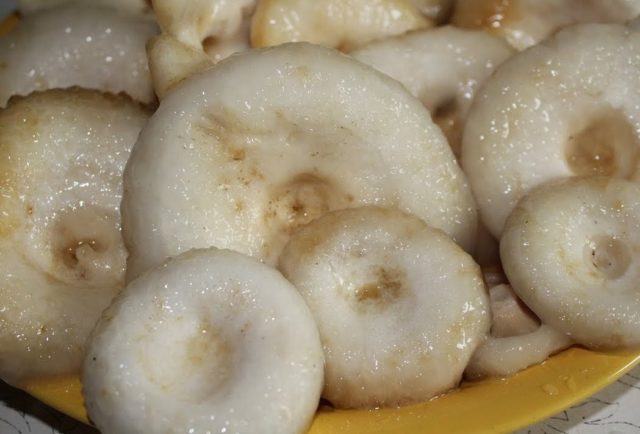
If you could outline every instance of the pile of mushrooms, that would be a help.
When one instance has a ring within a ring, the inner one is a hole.
[[[19,387],[31,378],[80,373],[90,420],[104,433],[181,432],[305,432],[322,398],[337,408],[392,407],[426,401],[457,387],[461,380],[512,375],[574,344],[597,350],[640,346],[640,146],[640,36],[626,23],[640,14],[638,1],[590,2],[578,9],[572,0],[493,2],[430,0],[243,0],[151,1],[80,1],[74,3],[22,0],[20,22],[0,39],[0,366],[0,378]]]

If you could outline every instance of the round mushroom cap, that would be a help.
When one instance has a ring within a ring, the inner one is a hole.
[[[83,389],[88,415],[102,432],[107,433],[228,432],[297,434],[305,431],[316,412],[322,386],[324,360],[317,328],[308,308],[294,287],[277,271],[241,254],[213,249],[186,252],[130,283],[103,315],[91,337],[82,375]]]
[[[271,48],[240,53],[180,83],[164,100],[141,134],[125,172],[125,192],[123,200],[123,232],[130,253],[127,272],[129,279],[181,252],[197,247],[213,246],[235,250],[274,264],[292,231],[329,211],[368,204],[397,207],[444,231],[466,249],[472,250],[476,226],[475,204],[465,178],[443,136],[422,105],[397,82],[339,52],[305,43],[293,43]]]
[[[102,311],[123,286],[127,253],[120,233],[120,203],[122,195],[122,173],[131,148],[148,116],[147,112],[128,98],[79,89],[52,90],[12,99],[0,113],[0,232],[0,347],[0,378],[15,385],[25,378],[77,372],[84,354],[86,338]]]
[[[356,59],[377,69],[402,83],[411,93],[421,101],[430,112],[434,120],[445,134],[456,156],[460,156],[460,144],[466,115],[478,89],[500,64],[512,55],[513,51],[506,42],[485,32],[464,30],[449,26],[444,26],[431,30],[419,31],[371,43],[350,53]]]
[[[489,306],[480,268],[474,260],[441,231],[431,228],[419,219],[394,209],[364,207],[331,212],[310,223],[294,234],[281,255],[279,266],[285,276],[296,286],[307,302],[317,322],[326,358],[324,398],[339,408],[361,408],[390,407],[425,401],[456,386],[472,354],[490,329]]]
[[[587,177],[566,179],[540,186],[523,198],[509,218],[501,242],[501,253],[504,269],[515,292],[545,323],[569,336],[574,341],[590,348],[602,349],[640,346],[640,231],[640,184],[610,177]]]
[[[640,104],[640,35],[620,24],[583,24],[564,29],[547,41],[514,56],[501,65],[478,93],[468,115],[463,138],[461,163],[471,183],[483,220],[493,235],[500,239],[505,220],[520,199],[535,186],[546,181],[572,176],[603,175],[640,180]]]

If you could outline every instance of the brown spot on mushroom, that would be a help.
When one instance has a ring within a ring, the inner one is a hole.
[[[335,183],[327,177],[311,173],[303,173],[294,177],[289,181],[274,189],[265,211],[264,216],[265,222],[273,227],[278,231],[289,235],[302,226],[332,210],[343,208],[350,202],[347,194],[337,187]]]
[[[232,151],[232,157],[233,161],[243,161],[246,157],[246,153],[244,149],[236,149]]]
[[[202,47],[205,52],[207,52],[212,49],[218,44],[218,40],[216,37],[212,36],[208,36],[202,40]]]
[[[243,200],[236,200],[234,203],[234,209],[237,215],[238,214],[242,214],[246,206]]]
[[[462,119],[460,117],[460,110],[457,101],[454,99],[450,99],[439,105],[438,105],[434,111],[433,118],[434,122],[438,125],[446,137],[449,144],[457,159],[460,157],[461,153]]]
[[[634,174],[638,165],[640,143],[637,138],[634,128],[621,111],[613,109],[609,109],[599,113],[588,122],[586,126],[568,138],[565,153],[567,163],[571,171],[578,176],[590,176],[599,175],[629,178]]]
[[[381,308],[392,303],[403,295],[407,289],[405,284],[406,274],[403,269],[381,266],[377,266],[373,271],[375,280],[367,283],[355,289],[353,295],[354,301],[360,306],[374,307]]]
[[[458,2],[452,19],[452,23],[459,27],[471,29],[483,29],[497,34],[507,24],[518,21],[520,14],[517,7],[517,1],[511,0],[476,0],[474,1]]]
[[[310,79],[311,75],[311,73],[308,67],[304,65],[299,65],[295,68],[295,72],[298,77],[304,80],[306,80]]]
[[[52,252],[55,266],[50,270],[54,278],[72,277],[76,279],[91,280],[100,275],[103,264],[100,259],[107,258],[110,267],[116,266],[124,268],[124,258],[119,258],[123,263],[112,262],[112,254],[121,238],[117,221],[110,211],[98,208],[88,207],[68,210],[58,213],[51,228]]]
[[[627,243],[620,239],[606,235],[601,235],[591,239],[587,246],[586,251],[587,260],[592,266],[596,270],[602,275],[609,279],[616,279],[625,274],[631,264],[631,255]]]
[[[251,138],[260,136],[269,132],[262,129],[257,125],[253,124],[248,124],[243,120],[241,116],[226,108],[222,108],[213,112],[206,112],[202,117],[200,121],[194,124],[194,128],[205,136],[205,141],[207,137],[215,139],[216,143],[214,149],[227,156],[230,161],[241,164],[248,158],[248,154],[246,144],[251,141]]]

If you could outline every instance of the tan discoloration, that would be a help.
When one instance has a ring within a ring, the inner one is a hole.
[[[496,33],[500,33],[502,28],[508,25],[519,20],[518,0],[475,0],[473,1],[459,2],[451,22],[458,27],[472,29],[483,29],[490,32]]]
[[[205,52],[207,52],[213,49],[214,49],[219,42],[218,38],[217,38],[213,36],[206,36],[202,41],[202,47]]]
[[[355,301],[361,306],[382,308],[392,303],[404,295],[409,289],[405,284],[406,276],[405,271],[399,268],[393,268],[382,266],[377,266],[373,271],[374,281],[365,284],[355,289],[353,296]]]
[[[286,42],[305,41],[335,48],[347,52],[370,41],[431,26],[431,22],[421,14],[411,0],[381,0],[372,5],[366,1],[350,1],[334,0],[318,2],[312,2],[297,0],[262,0],[257,3],[257,7],[252,19],[251,34],[251,46],[260,47],[278,45]]]
[[[202,320],[199,325],[196,333],[189,338],[185,344],[185,355],[189,364],[193,367],[197,369],[209,361],[210,357],[214,355],[219,359],[224,359],[231,353],[232,349],[228,342],[210,322]],[[228,372],[228,366],[226,366],[226,372]]]
[[[625,241],[604,235],[593,238],[588,244],[587,259],[594,269],[601,275],[609,279],[616,279],[625,274],[631,264],[631,257],[630,250]]]
[[[288,182],[276,189],[268,202],[264,214],[264,221],[268,224],[276,227],[278,231],[287,234],[291,234],[300,227],[323,215],[332,210],[346,207],[351,196],[343,193],[329,178],[311,173],[303,173],[294,177]]]
[[[440,128],[445,135],[450,146],[456,158],[460,158],[461,152],[461,144],[463,125],[463,121],[460,115],[460,108],[455,100],[450,100],[437,107],[433,115],[433,120]]]
[[[635,171],[638,165],[640,144],[637,139],[634,128],[620,111],[611,109],[599,114],[584,128],[568,138],[565,153],[567,164],[575,176],[594,176],[599,175],[629,178]]]
[[[206,112],[202,117],[200,122],[195,123],[194,128],[207,136],[216,140],[215,149],[220,151],[232,162],[240,164],[244,162],[248,157],[248,153],[245,144],[248,138],[261,135],[266,132],[261,130],[255,125],[248,125],[241,117],[227,109],[223,108],[214,112]]]
[[[241,200],[236,200],[234,203],[234,209],[235,213],[239,215],[243,213],[246,207],[246,204]]]

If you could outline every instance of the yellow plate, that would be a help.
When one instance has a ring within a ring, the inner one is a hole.
[[[461,388],[441,397],[422,404],[396,409],[365,411],[319,410],[310,429],[310,434],[343,433],[347,434],[374,433],[402,433],[406,434],[429,433],[495,433],[510,432],[544,419],[565,408],[593,394],[626,373],[640,361],[640,352],[599,353],[577,348],[572,348],[553,357],[541,365],[535,366],[507,379],[495,379],[463,384]],[[22,385],[23,389],[49,405],[79,420],[87,422],[81,394],[81,386],[77,377],[36,380]]]
[[[540,365],[531,368],[508,379],[483,381],[463,384],[461,388],[446,395],[422,404],[396,409],[364,411],[319,410],[310,429],[310,434],[343,433],[347,434],[374,433],[402,433],[406,434],[429,433],[467,433],[472,434],[509,432],[544,419],[563,409],[588,397],[626,373],[640,361],[640,352],[612,353],[606,354],[588,351],[580,348],[571,348]],[[24,390],[47,404],[80,421],[88,422],[81,393],[81,385],[77,376],[37,379],[21,385]],[[10,30],[18,21],[17,15],[12,15],[0,22],[0,35]]]

